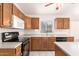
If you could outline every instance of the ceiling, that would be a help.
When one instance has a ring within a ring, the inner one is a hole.
[[[79,13],[78,11],[79,9],[79,4],[75,3],[77,4],[73,3],[65,3],[61,4],[63,3],[59,4],[58,3],[59,9],[60,10],[56,10],[56,5],[57,7],[56,3],[53,4],[47,7],[44,6],[48,3],[16,3],[16,4],[24,13],[25,14],[50,14],[61,13],[65,14],[69,13]],[[75,12],[73,12],[73,11],[74,11]],[[78,12],[76,12],[76,11],[77,11]]]

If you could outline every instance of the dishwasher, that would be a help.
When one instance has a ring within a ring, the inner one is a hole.
[[[66,42],[67,41],[67,37],[56,37],[56,42]]]

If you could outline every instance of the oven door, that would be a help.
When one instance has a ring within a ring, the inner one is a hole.
[[[23,56],[29,56],[29,39],[27,42],[23,43],[23,50],[22,48],[23,52]]]

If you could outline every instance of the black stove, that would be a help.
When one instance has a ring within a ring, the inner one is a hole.
[[[20,32],[3,32],[2,35],[2,42],[19,42],[19,37],[18,39],[19,33]]]
[[[28,56],[29,54],[29,38],[23,37],[19,37],[19,32],[3,32],[2,35],[2,42],[22,42],[22,48],[21,46],[22,50],[22,56]]]

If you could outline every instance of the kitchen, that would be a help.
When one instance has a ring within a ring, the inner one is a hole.
[[[10,55],[14,56],[18,55],[19,56],[60,56],[58,55],[63,56],[68,55],[72,56],[73,54],[71,52],[75,51],[72,49],[72,51],[68,53],[67,53],[66,49],[63,49],[67,44],[71,43],[73,48],[73,43],[74,44],[76,45],[76,43],[74,42],[78,42],[79,38],[78,28],[77,26],[79,25],[78,14],[79,4],[75,3],[77,4],[70,3],[56,4],[49,4],[48,2],[48,6],[46,3],[0,3],[0,46],[1,44],[0,49],[0,55],[5,56],[5,55],[9,55],[10,57]],[[64,45],[64,46],[62,49],[62,45]],[[76,47],[76,49],[78,49],[77,46]],[[64,51],[66,52],[62,52],[62,50]],[[68,49],[70,47],[69,45]],[[77,55],[78,56],[79,52]]]

